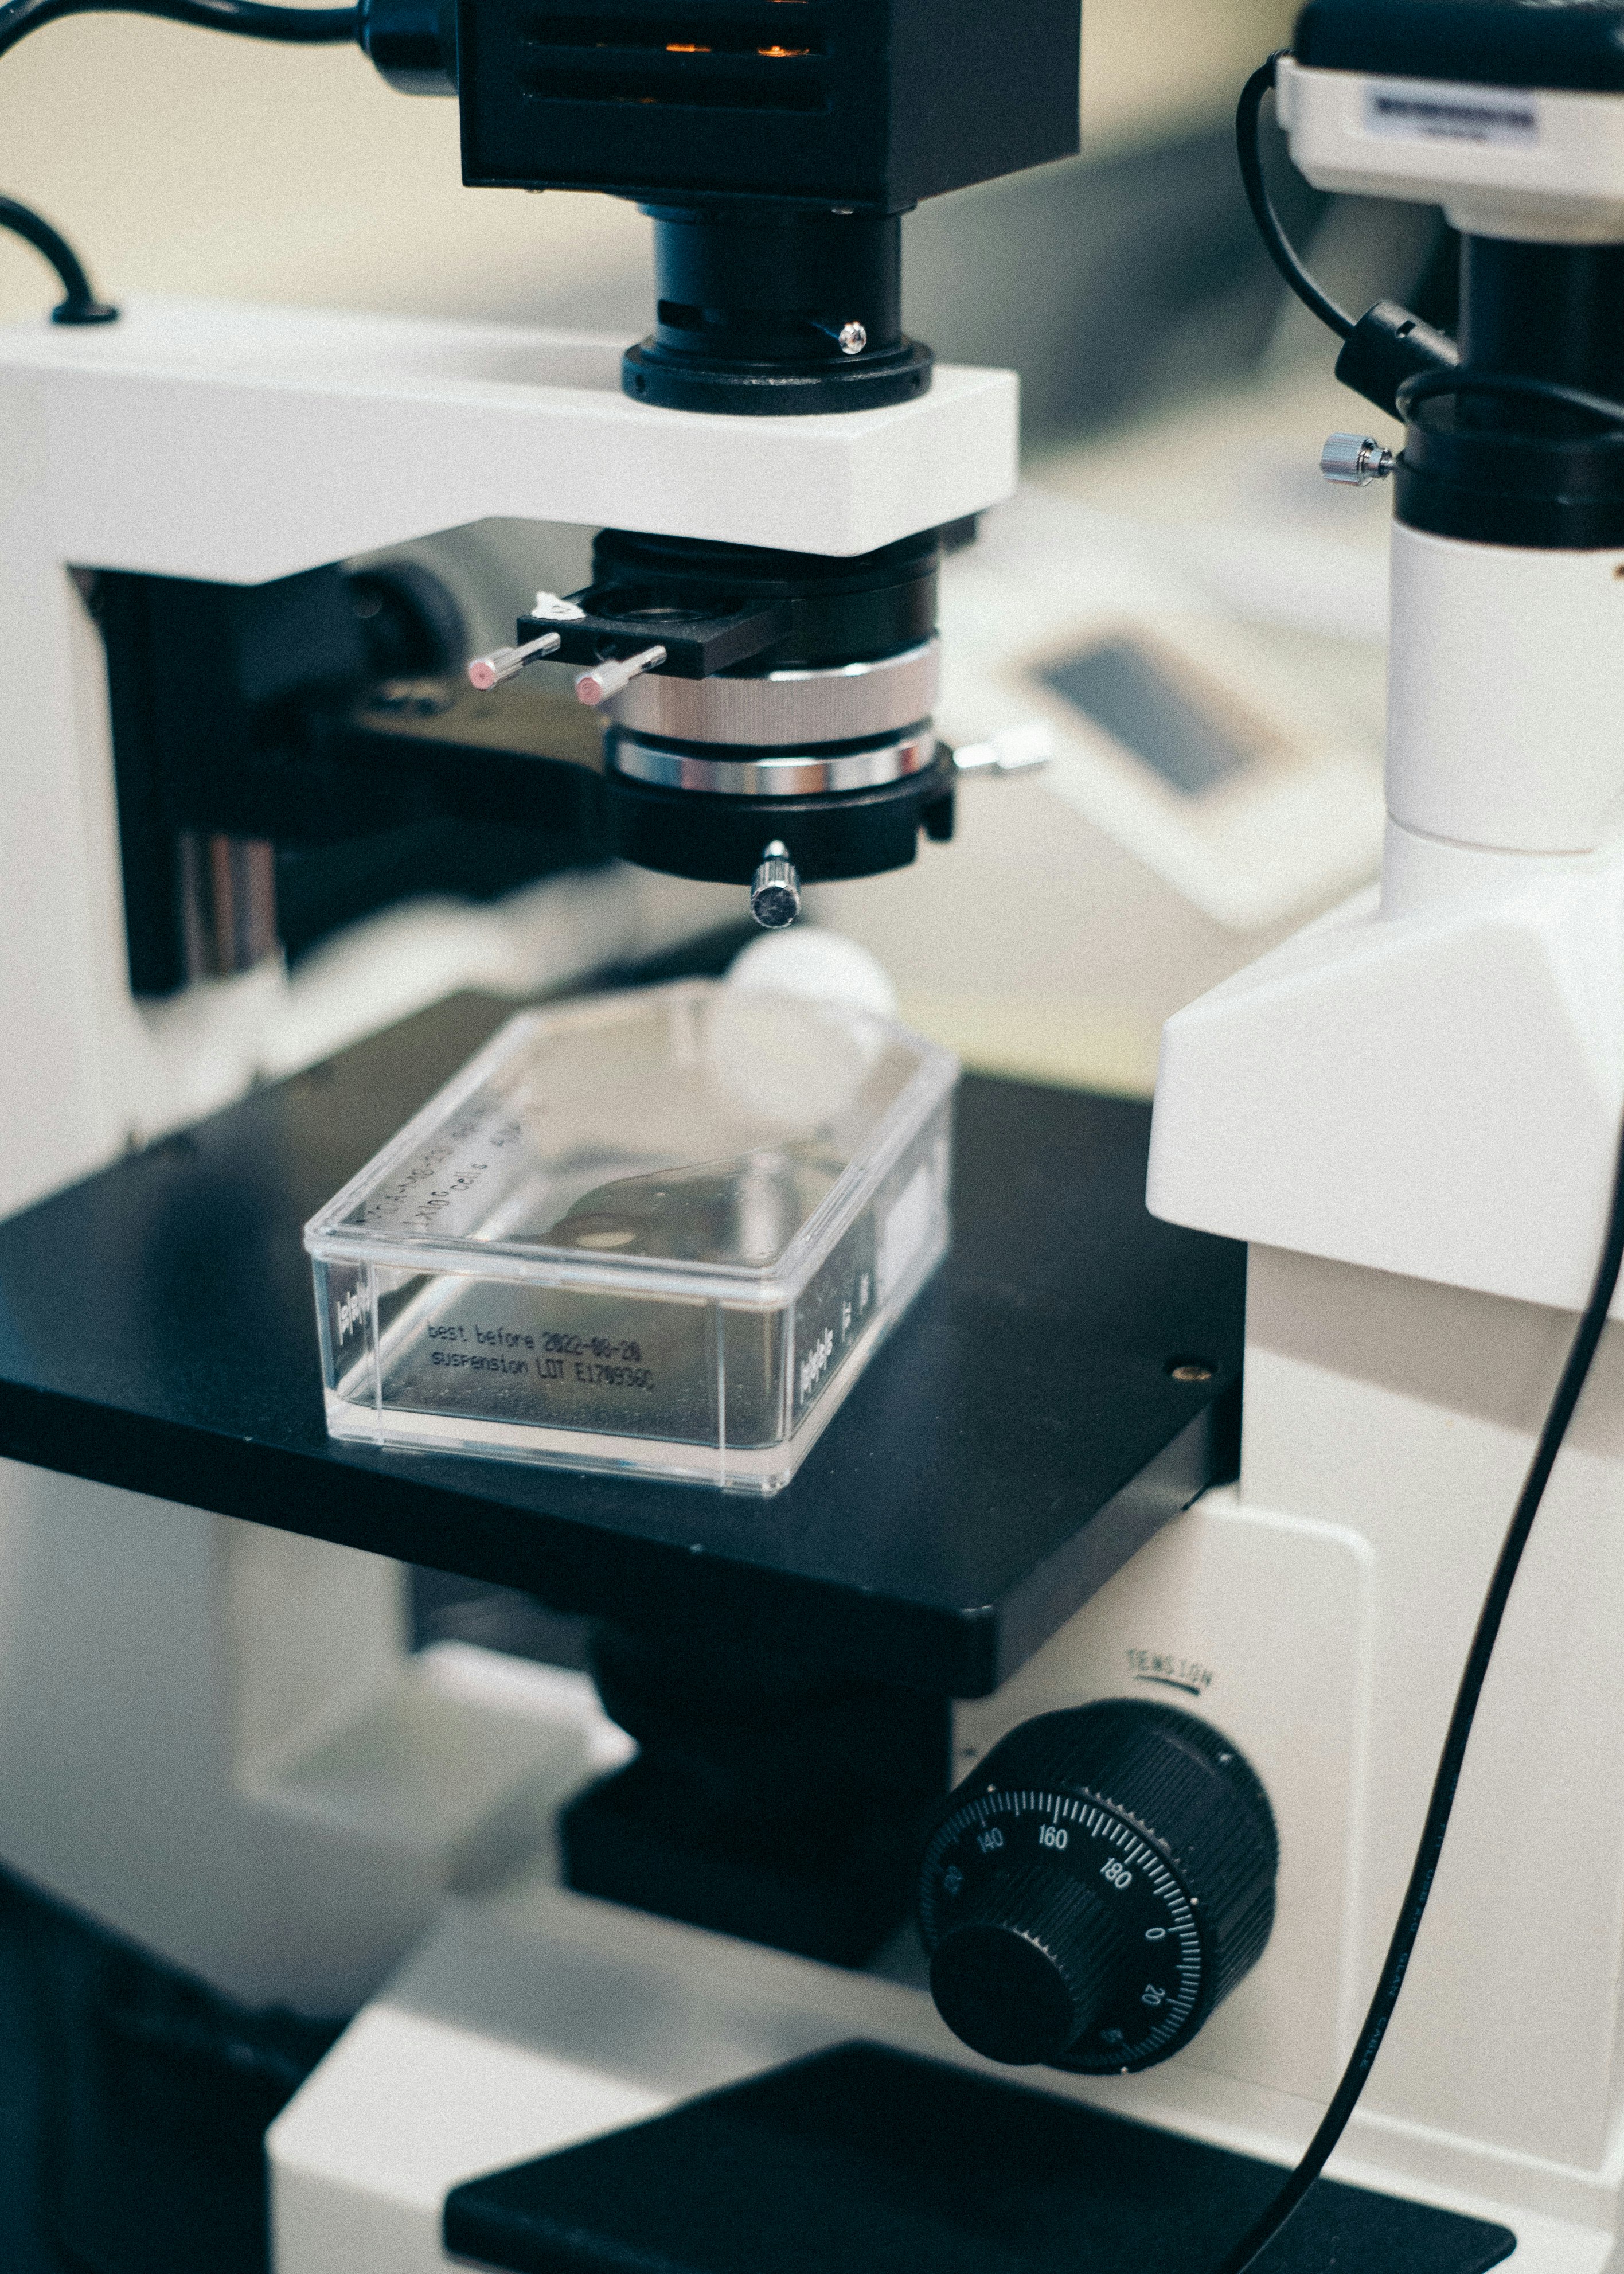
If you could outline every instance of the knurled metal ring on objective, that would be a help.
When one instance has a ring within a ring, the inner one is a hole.
[[[801,798],[883,787],[928,771],[935,763],[938,747],[934,732],[927,729],[865,749],[741,758],[718,757],[650,744],[617,729],[612,740],[609,757],[610,771],[654,787],[734,796]]]
[[[816,668],[790,668],[751,675],[722,674],[697,681],[650,672],[635,680],[604,708],[617,726],[635,734],[703,744],[738,744],[758,748],[819,745],[899,733],[934,715],[939,693],[941,643],[934,636],[921,644],[873,660]]]

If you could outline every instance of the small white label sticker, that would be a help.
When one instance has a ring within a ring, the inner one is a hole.
[[[886,1214],[880,1232],[876,1269],[879,1299],[883,1301],[901,1278],[925,1240],[931,1225],[936,1199],[936,1180],[929,1164],[921,1163]]]
[[[1388,137],[1526,147],[1539,141],[1541,126],[1538,98],[1523,91],[1441,82],[1382,79],[1367,84],[1365,94],[1365,125],[1369,133]]]

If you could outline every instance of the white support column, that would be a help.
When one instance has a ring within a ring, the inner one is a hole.
[[[1624,1953],[1624,1747],[1618,1743],[1624,1656],[1624,1327],[1610,1327],[1527,1552],[1492,1667],[1418,1950],[1365,2100],[1369,2116],[1596,2174],[1609,2162],[1621,2105],[1618,2052]],[[1243,1504],[1289,1510],[1357,1532],[1370,1547],[1370,1681],[1356,1786],[1362,1852],[1345,1894],[1355,1962],[1344,2043],[1372,1987],[1401,1901],[1451,1706],[1485,1588],[1575,1328],[1569,1314],[1254,1246],[1250,1258]]]

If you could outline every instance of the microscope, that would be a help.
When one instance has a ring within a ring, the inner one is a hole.
[[[657,324],[638,346],[463,325],[177,306],[4,338],[7,709],[33,758],[6,770],[19,876],[6,918],[14,1063],[39,1070],[5,1113],[19,1217],[0,1230],[5,1312],[0,1857],[113,1937],[145,1988],[85,2022],[78,2125],[139,2192],[120,2119],[212,2030],[271,2106],[269,2253],[277,2274],[1077,2265],[1239,2266],[1394,1980],[1390,1949],[1484,1596],[1601,1249],[1623,1088],[1612,667],[1624,572],[1615,296],[1624,232],[1624,7],[1477,0],[1314,0],[1242,109],[1253,204],[1292,282],[1344,337],[1338,373],[1405,429],[1327,445],[1332,478],[1395,484],[1388,826],[1382,882],[1169,1023],[1154,1111],[1002,1084],[965,1085],[954,1253],[791,1485],[771,1501],[326,1442],[297,1227],[494,1025],[455,1004],[110,1166],[131,1094],[183,1088],[148,1050],[142,974],[196,988],[200,938],[263,929],[266,845],[397,812],[518,815],[563,847],[748,891],[759,922],[793,917],[803,885],[893,870],[951,833],[956,764],[935,736],[934,573],[943,539],[1013,485],[1014,383],[941,368],[900,327],[898,215],[914,202],[1075,148],[1078,21],[1065,0],[965,1],[371,0],[357,17],[174,0],[185,20],[361,42],[404,92],[456,97],[469,183],[631,196],[656,220]],[[1266,2267],[1603,2273],[1617,2255],[1624,1788],[1617,1736],[1618,1350],[1600,1343],[1507,1608],[1403,1990],[1328,2179],[1267,2244]],[[1270,88],[1297,166],[1321,189],[1443,204],[1462,242],[1458,335],[1382,301],[1356,322],[1321,293],[1280,236],[1254,148]],[[404,1659],[395,1557],[498,1578],[598,1618],[597,1690]],[[357,559],[497,512],[597,530],[590,583],[516,598],[515,637],[467,671],[441,595]],[[194,1012],[240,1026],[250,956]]]

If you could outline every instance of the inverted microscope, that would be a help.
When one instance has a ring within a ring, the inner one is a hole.
[[[957,760],[935,735],[936,559],[1015,479],[1013,380],[934,365],[900,325],[899,215],[919,200],[1075,149],[1078,16],[1069,0],[935,1],[369,0],[358,13],[163,0],[181,20],[276,38],[356,39],[404,92],[455,96],[469,183],[633,197],[656,221],[657,325],[636,347],[489,327],[189,306],[107,310],[72,273],[56,325],[1,338],[9,859],[7,1147],[14,1218],[0,1229],[0,1861],[105,1939],[115,1990],[57,2002],[57,2239],[105,2271],[272,2262],[278,2274],[657,2269],[1203,2267],[1604,2272],[1619,2237],[1624,1796],[1617,1729],[1619,1201],[1608,1204],[1621,1105],[1614,654],[1624,575],[1616,296],[1624,231],[1624,4],[1316,0],[1242,101],[1242,168],[1272,255],[1343,343],[1338,373],[1405,430],[1331,440],[1334,480],[1395,479],[1388,837],[1381,883],[1170,1022],[1154,1109],[971,1080],[960,1091],[953,1249],[791,1482],[768,1497],[328,1438],[298,1229],[498,1024],[497,1005],[458,1000],[115,1162],[137,1096],[170,1128],[181,1088],[142,1005],[176,995],[225,1033],[259,1015],[277,843],[473,815],[527,825],[559,862],[620,858],[733,887],[771,927],[817,881],[886,873],[952,835]],[[1281,231],[1257,146],[1270,91],[1298,167],[1321,189],[1443,203],[1463,245],[1455,335],[1384,301],[1356,321],[1321,291]],[[596,1693],[407,1655],[395,1558],[496,1580],[597,1619]],[[366,555],[500,512],[598,531],[587,586],[516,596],[515,638],[468,665],[444,594]],[[150,2177],[191,2142],[191,2218],[163,2225]],[[0,49],[62,5],[12,0]]]

